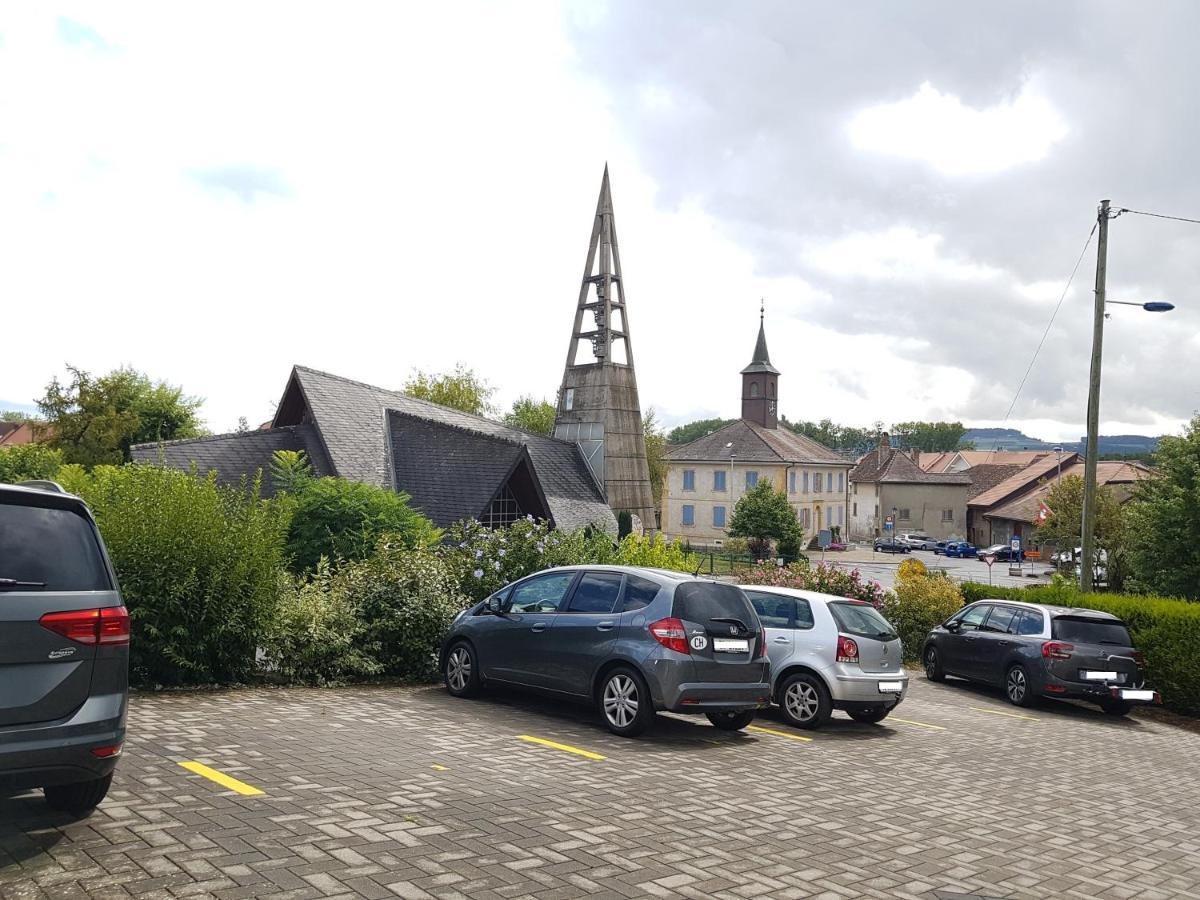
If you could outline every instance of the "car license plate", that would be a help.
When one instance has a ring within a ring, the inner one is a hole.
[[[882,693],[900,693],[903,689],[903,683],[899,681],[882,681],[878,683],[878,690]]]
[[[748,640],[714,638],[713,643],[713,647],[714,651],[719,652],[744,653],[749,652],[749,644]]]
[[[1118,679],[1118,673],[1114,671],[1085,671],[1082,673],[1085,680],[1112,680],[1114,681]]]
[[[1155,696],[1154,691],[1146,690],[1140,690],[1124,689],[1120,691],[1121,699],[1141,701],[1153,701]]]

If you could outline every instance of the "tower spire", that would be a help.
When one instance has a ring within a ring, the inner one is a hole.
[[[751,363],[742,370],[742,419],[756,423],[764,427],[774,429],[778,424],[777,396],[779,371],[770,361],[765,334],[765,304],[760,298],[760,326]]]
[[[605,163],[556,414],[554,436],[577,443],[608,502],[615,511],[627,510],[639,517],[644,529],[656,529],[655,504],[651,488],[635,375],[609,173]]]

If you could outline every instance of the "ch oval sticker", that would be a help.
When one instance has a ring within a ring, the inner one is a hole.
[[[702,650],[707,647],[707,638],[703,635],[698,635],[690,638],[690,644],[693,649]]]

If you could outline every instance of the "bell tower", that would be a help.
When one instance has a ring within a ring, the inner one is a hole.
[[[578,444],[610,507],[616,512],[626,510],[640,518],[644,530],[656,530],[655,508],[647,461],[608,171],[605,165],[557,408],[554,436]]]
[[[760,302],[760,327],[752,361],[742,371],[742,393],[741,418],[769,429],[778,428],[778,380],[780,373],[770,362],[766,341],[764,320],[765,308]]]

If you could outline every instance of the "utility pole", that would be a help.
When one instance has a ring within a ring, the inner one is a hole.
[[[1110,200],[1101,200],[1098,212],[1099,231],[1095,283],[1093,338],[1087,412],[1087,437],[1082,515],[1082,558],[1080,562],[1080,586],[1082,591],[1090,591],[1093,586],[1094,558],[1094,541],[1098,443],[1099,400],[1105,307],[1107,248]]]

